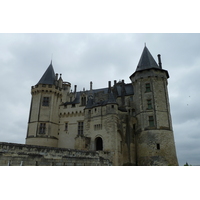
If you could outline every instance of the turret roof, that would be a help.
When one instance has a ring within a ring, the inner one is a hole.
[[[137,67],[136,71],[137,71],[153,68],[157,68],[161,69],[156,62],[146,46],[145,46],[143,50],[142,54]]]
[[[52,62],[51,62],[49,66],[39,81],[38,84],[48,84],[53,85],[55,83],[56,77],[53,67]]]

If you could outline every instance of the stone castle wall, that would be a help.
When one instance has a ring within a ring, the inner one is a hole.
[[[63,148],[48,147],[22,144],[10,143],[0,142],[0,166],[109,166],[113,164],[107,159],[103,158],[101,152],[90,151],[74,150]]]

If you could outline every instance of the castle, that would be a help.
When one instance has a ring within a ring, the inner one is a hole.
[[[158,65],[156,62],[146,46],[145,46],[135,72],[130,77],[131,83],[125,83],[124,80],[117,82],[115,80],[113,85],[109,80],[107,88],[93,89],[92,82],[90,82],[90,90],[85,90],[78,92],[75,84],[73,92],[71,89],[71,83],[64,81],[61,76],[56,75],[51,61],[49,66],[39,81],[31,90],[32,97],[26,139],[26,145],[36,145],[50,147],[64,148],[87,151],[98,151],[102,157],[109,160],[114,166],[129,165],[143,166],[156,165],[178,165],[171,118],[168,91],[167,87],[169,75],[167,70],[162,69],[161,58],[158,54]]]

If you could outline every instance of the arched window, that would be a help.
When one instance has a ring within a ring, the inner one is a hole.
[[[101,137],[97,137],[95,140],[96,151],[100,151],[103,150],[103,141]]]

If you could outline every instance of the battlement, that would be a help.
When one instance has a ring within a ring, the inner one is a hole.
[[[32,90],[31,91],[32,93],[36,92],[49,91],[62,91],[62,88],[58,87],[59,86],[44,84],[39,84],[31,87]]]

